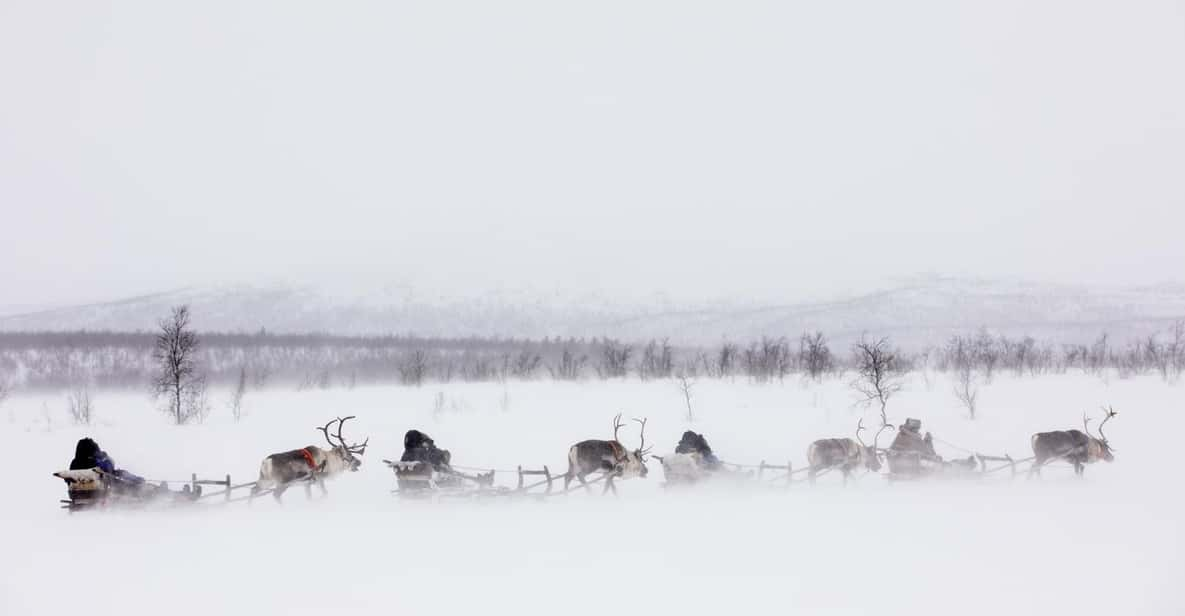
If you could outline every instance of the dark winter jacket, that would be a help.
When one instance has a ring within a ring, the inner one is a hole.
[[[712,451],[705,438],[702,434],[698,434],[692,431],[685,431],[682,436],[680,441],[674,451],[679,454],[700,453],[704,466],[710,469],[717,467],[720,463]]]
[[[447,450],[436,448],[434,441],[426,434],[414,429],[407,432],[404,439],[405,449],[401,458],[402,462],[422,462],[432,465],[435,470],[447,470],[449,466],[451,455]]]
[[[81,470],[97,468],[106,473],[115,473],[115,462],[102,450],[95,441],[88,437],[78,441],[74,458],[70,464],[70,470]]]

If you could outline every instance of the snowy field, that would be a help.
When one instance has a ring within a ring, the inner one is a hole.
[[[1117,462],[1091,465],[1081,481],[1066,468],[1049,469],[1044,479],[893,484],[871,475],[843,489],[835,475],[787,489],[664,492],[657,462],[648,478],[620,483],[618,499],[576,494],[541,501],[409,503],[392,497],[393,477],[379,460],[399,456],[403,431],[414,426],[429,432],[460,466],[565,468],[566,447],[581,439],[610,437],[612,415],[649,416],[648,436],[657,453],[669,453],[688,424],[681,394],[672,382],[462,384],[247,393],[247,417],[235,424],[224,406],[227,392],[213,392],[213,413],[202,426],[172,427],[144,394],[97,392],[95,426],[78,428],[67,421],[65,394],[14,396],[0,405],[0,442],[11,469],[0,531],[0,614],[151,614],[440,613],[587,614],[621,610],[657,614],[1185,614],[1184,511],[1178,449],[1185,429],[1185,387],[1147,378],[1105,380],[1077,375],[1019,379],[1000,375],[981,392],[980,419],[967,420],[943,375],[915,376],[888,409],[894,424],[915,416],[942,441],[986,453],[1027,457],[1033,431],[1080,427],[1082,413],[1110,404],[1121,413],[1107,428]],[[330,498],[307,501],[301,490],[290,491],[282,508],[270,502],[155,512],[68,514],[56,508],[65,486],[50,473],[67,467],[77,438],[92,435],[123,467],[151,478],[186,478],[190,474],[251,480],[265,454],[323,442],[315,426],[352,413],[346,437],[371,440],[361,471],[330,483]],[[803,464],[808,443],[818,437],[851,435],[858,417],[873,425],[874,413],[858,408],[844,380],[819,384],[700,381],[693,391],[694,423],[725,461]],[[637,443],[634,423],[622,431],[626,446]],[[963,454],[940,441],[939,452],[950,457]]]

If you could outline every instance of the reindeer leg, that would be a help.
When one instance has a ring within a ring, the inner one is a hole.
[[[274,499],[278,504],[282,504],[282,496],[284,492],[287,488],[287,484],[277,484],[273,489],[272,495]]]
[[[591,489],[588,484],[586,480],[584,475],[579,474],[575,475],[587,492],[591,492]]]
[[[612,474],[611,476],[607,476],[604,488],[603,487],[602,495],[612,491],[613,495],[617,497],[617,493]]]
[[[1041,476],[1041,468],[1045,461],[1039,458],[1035,458],[1031,466],[1028,474],[1026,479],[1032,479],[1034,475],[1040,478]]]
[[[328,492],[325,483],[324,477],[319,477],[317,481],[318,486],[320,489],[322,497],[328,497]]]

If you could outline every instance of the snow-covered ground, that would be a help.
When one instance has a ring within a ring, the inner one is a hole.
[[[609,437],[614,413],[649,417],[648,436],[659,454],[670,450],[688,424],[682,396],[672,382],[459,384],[296,392],[277,390],[247,393],[247,418],[235,424],[224,406],[226,392],[213,393],[214,412],[202,426],[172,427],[144,394],[97,392],[95,426],[78,428],[67,421],[65,395],[16,395],[0,404],[0,445],[9,467],[0,527],[0,614],[438,613],[589,614],[611,611],[706,614],[1178,614],[1185,612],[1182,498],[1178,447],[1185,432],[1185,387],[1150,378],[1100,380],[1082,375],[1020,379],[1000,375],[981,392],[980,419],[967,420],[943,375],[915,376],[888,408],[895,424],[913,415],[944,442],[983,452],[1029,456],[1029,436],[1036,431],[1080,426],[1082,413],[1112,404],[1121,414],[1106,428],[1118,460],[1091,466],[1081,481],[1064,468],[1048,470],[1045,479],[893,484],[871,475],[844,489],[833,476],[784,490],[665,492],[656,462],[649,478],[620,483],[618,499],[577,494],[540,501],[408,503],[391,497],[393,478],[379,460],[399,455],[403,431],[414,426],[429,432],[458,464],[502,468],[545,465],[563,471],[567,446],[580,439]],[[251,480],[265,454],[322,442],[314,427],[337,415],[357,415],[346,436],[371,439],[362,470],[331,483],[329,498],[306,501],[300,490],[290,492],[283,507],[271,503],[135,513],[68,514],[56,508],[65,487],[49,474],[68,465],[77,438],[92,435],[123,467],[152,478],[183,479],[191,474]],[[735,462],[803,463],[807,444],[817,437],[850,435],[861,414],[872,425],[874,414],[857,406],[844,379],[819,384],[700,381],[693,390],[694,423],[724,459]],[[622,430],[627,446],[637,442],[634,423]],[[963,453],[939,442],[940,454]]]

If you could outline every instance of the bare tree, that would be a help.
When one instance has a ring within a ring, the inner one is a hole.
[[[739,347],[735,344],[726,342],[722,344],[715,357],[714,368],[715,366],[715,375],[719,378],[725,378],[733,375],[735,369],[736,359],[739,353]]]
[[[528,379],[532,378],[542,364],[542,358],[540,354],[529,349],[522,349],[519,353],[512,358],[508,358],[509,364],[509,372],[514,378],[521,379]]]
[[[1004,339],[1004,349],[1005,361],[1010,362],[1017,376],[1023,375],[1026,370],[1034,370],[1034,364],[1039,358],[1039,352],[1037,349],[1036,342],[1032,337],[1026,336],[1017,342],[1011,343]]]
[[[419,386],[423,384],[427,373],[427,356],[426,352],[420,349],[416,349],[406,355],[398,367],[399,372],[402,383],[406,385]]]
[[[68,412],[71,418],[75,424],[90,426],[94,418],[92,401],[88,385],[83,383],[74,387],[67,396]]]
[[[1155,367],[1165,381],[1169,380],[1169,372],[1171,368],[1172,358],[1169,352],[1168,345],[1160,344],[1155,334],[1149,336],[1136,347],[1133,354],[1137,356],[1136,361],[1145,362]]]
[[[808,376],[816,381],[820,381],[823,375],[834,368],[834,359],[822,332],[817,331],[810,334],[804,333],[800,340],[799,360],[802,368]]]
[[[239,375],[232,393],[228,405],[235,422],[240,421],[244,415],[243,401],[248,388],[248,378],[246,366],[240,367]]]
[[[991,336],[986,329],[981,329],[974,341],[973,346],[973,351],[976,359],[983,369],[985,381],[989,382],[993,379],[996,368],[1000,358],[1000,351],[995,339]]]
[[[1087,353],[1085,360],[1086,371],[1097,376],[1102,376],[1106,368],[1111,357],[1111,348],[1109,342],[1109,334],[1104,332],[1096,340]]]
[[[643,348],[642,357],[638,363],[637,370],[641,380],[669,378],[672,374],[674,367],[673,350],[668,339],[664,339],[660,342],[652,340]]]
[[[8,396],[11,390],[10,386],[5,378],[0,377],[0,404],[3,404],[5,400]]]
[[[763,336],[759,342],[754,342],[742,354],[743,365],[747,375],[755,381],[761,383],[767,382],[775,378],[781,380],[790,371],[791,363],[789,346],[785,338],[774,338]]]
[[[960,367],[956,372],[955,381],[953,390],[956,397],[960,402],[968,411],[972,420],[976,418],[977,403],[978,393],[979,393],[974,372],[970,366]]]
[[[891,397],[900,392],[903,386],[902,381],[903,367],[898,352],[892,347],[887,338],[881,338],[871,342],[863,340],[854,346],[854,365],[857,372],[856,380],[850,384],[863,398],[862,402],[869,405],[875,403],[879,405],[882,427],[889,425],[886,410],[887,403]]]
[[[1170,356],[1169,367],[1169,376],[1170,380],[1176,380],[1180,378],[1185,369],[1185,320],[1180,320],[1175,322],[1170,329],[1171,341],[1167,343],[1165,353]]]
[[[559,362],[553,366],[548,367],[553,379],[558,380],[576,380],[580,378],[588,358],[585,354],[578,356],[565,346],[562,350]]]
[[[687,418],[688,422],[694,422],[694,417],[691,404],[691,393],[694,386],[694,381],[690,380],[686,374],[680,374],[676,377],[677,379],[679,388],[684,397],[687,410]]]
[[[629,362],[632,352],[632,346],[614,341],[606,341],[601,350],[601,358],[597,370],[598,375],[603,379],[618,378],[626,376]]]
[[[205,380],[199,369],[197,358],[199,340],[190,323],[190,312],[188,306],[182,305],[172,309],[170,316],[159,322],[160,331],[156,334],[153,357],[157,365],[157,373],[153,380],[153,388],[156,395],[167,398],[165,410],[177,425],[183,425],[191,421],[203,419],[206,409]]]

